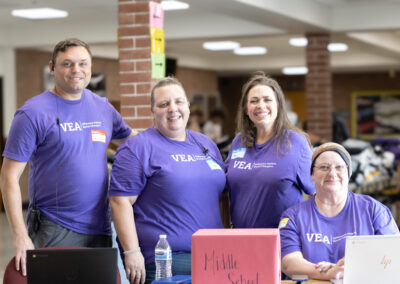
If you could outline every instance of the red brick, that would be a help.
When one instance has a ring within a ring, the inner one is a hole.
[[[145,83],[150,82],[151,78],[151,73],[149,72],[147,73],[134,73],[120,74],[120,82],[123,83],[134,83],[132,82],[139,83]]]
[[[127,119],[123,117],[133,117],[134,115],[134,108],[125,108],[121,107],[120,114],[121,112],[121,115],[126,122],[127,120]]]
[[[330,58],[324,58],[326,59],[318,58],[314,57],[309,59],[307,57],[306,63],[307,61],[307,66],[309,69],[309,70],[314,66],[320,66],[322,64],[329,65],[330,63]]]
[[[325,107],[327,108],[331,107],[332,103],[333,102],[328,101],[324,100],[326,101],[317,101],[313,103],[307,102],[307,106],[308,108],[312,108],[317,109]]]
[[[317,66],[313,67],[308,66],[308,71],[311,72],[326,73],[330,74],[331,72],[331,70],[329,66],[325,65],[321,66]]]
[[[149,49],[139,49],[141,50],[135,49],[131,49],[133,50],[120,50],[120,60],[133,59],[149,59],[151,56],[151,50]]]
[[[316,69],[323,68],[325,67],[328,70],[330,70],[330,60],[323,60],[317,59],[319,60],[315,60],[307,61],[307,66],[309,71],[310,70],[312,71]],[[329,73],[331,72],[326,72]]]
[[[134,71],[134,66],[135,66],[134,62],[120,62],[119,67],[120,65],[120,72]]]
[[[137,84],[136,87],[136,92],[137,94],[141,94],[150,93],[151,92],[152,84],[150,83],[146,83],[142,84]]]
[[[121,106],[126,106],[131,105],[135,106],[140,105],[149,105],[150,103],[150,96],[132,96],[128,97],[124,96],[121,96]]]
[[[149,14],[150,13],[144,13],[140,14],[136,14],[135,17],[135,24],[148,24],[150,23]]]
[[[311,74],[307,74],[306,77],[306,83],[307,85],[307,80],[311,79],[310,80],[311,83],[314,80],[326,80],[330,78],[331,78],[331,73],[313,73]]]
[[[132,84],[130,85],[120,85],[120,94],[134,94],[134,85]]]
[[[144,12],[149,11],[149,6],[148,2],[143,2],[145,3],[131,3],[127,4],[123,3],[120,3],[118,7],[119,14],[124,13],[131,13]]]
[[[145,47],[151,47],[151,40],[149,35],[148,37],[144,37],[138,38],[135,39],[136,43],[136,47],[138,48]]]
[[[308,74],[307,75],[307,80],[309,80],[309,82],[307,82],[307,84],[314,85],[318,82],[323,82],[321,83],[329,84],[331,81],[331,73],[317,72],[316,73],[313,69],[312,71],[314,71]]]
[[[120,26],[123,25],[131,25],[135,24],[135,15],[133,14],[120,14],[118,18],[118,22]]]
[[[151,108],[150,106],[148,107],[138,107],[137,110],[137,116],[152,116]]]
[[[132,38],[120,38],[119,41],[119,48],[133,48],[134,46],[134,39]]]
[[[132,36],[145,35],[149,35],[150,33],[149,27],[148,25],[146,26],[128,27],[119,27],[119,35],[120,37],[127,36]]]
[[[307,97],[323,97],[330,98],[331,96],[331,88],[327,87],[320,87],[316,85],[312,85],[314,86],[307,86],[306,90],[307,94]]]
[[[131,119],[133,120],[129,120],[128,125],[132,127],[133,128],[147,128],[152,126],[153,124],[153,119]]]
[[[137,61],[135,62],[136,66],[136,71],[151,71],[151,62],[150,60],[148,61]]]
[[[326,78],[324,79],[315,80],[314,82],[311,82],[307,84],[308,89],[309,87],[314,88],[324,89],[328,88],[331,89],[332,83],[331,85],[331,81]]]

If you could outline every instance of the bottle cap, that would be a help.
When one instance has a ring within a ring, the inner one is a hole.
[[[160,238],[164,238],[168,237],[164,234],[160,235]]]

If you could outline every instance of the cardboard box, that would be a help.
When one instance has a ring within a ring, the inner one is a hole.
[[[201,229],[192,235],[192,283],[197,284],[273,284],[279,284],[281,280],[280,239],[279,229]]]

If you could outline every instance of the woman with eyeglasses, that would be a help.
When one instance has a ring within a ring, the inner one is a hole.
[[[348,190],[348,185],[351,174],[351,157],[344,147],[335,143],[325,143],[318,147],[314,152],[312,157],[311,174],[317,193],[309,199],[285,211],[282,216],[279,227],[281,236],[282,260],[282,271],[290,277],[297,274],[307,275],[312,279],[328,280],[343,277],[344,266],[345,240],[346,236],[361,235],[399,234],[399,231],[388,208],[368,195],[356,194]]]

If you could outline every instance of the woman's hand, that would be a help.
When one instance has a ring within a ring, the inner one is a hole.
[[[323,261],[321,262],[320,262],[316,264],[315,263],[315,267],[319,272],[323,272],[327,271],[332,268],[335,264],[329,262]]]
[[[146,278],[146,274],[144,262],[144,258],[141,252],[138,252],[134,253],[125,255],[125,266],[126,276],[130,283],[135,284],[144,284]]]
[[[343,279],[344,273],[344,256],[343,258],[339,260],[336,264],[332,265],[326,272],[329,277],[329,279]]]

